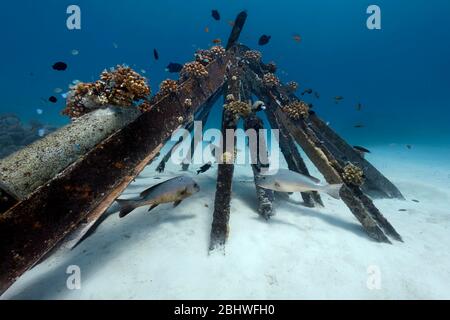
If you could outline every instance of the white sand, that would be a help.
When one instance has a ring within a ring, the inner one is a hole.
[[[236,167],[229,240],[224,254],[207,255],[214,199],[216,167],[197,177],[202,191],[173,209],[171,205],[162,205],[147,214],[145,207],[137,210],[125,218],[119,219],[117,213],[112,214],[102,223],[94,234],[73,250],[62,249],[25,274],[3,295],[2,299],[170,299],[352,299],[426,299],[450,298],[450,177],[449,150],[414,147],[410,150],[400,146],[373,147],[369,160],[398,185],[408,200],[376,200],[376,204],[402,236],[404,243],[394,241],[392,245],[376,243],[368,238],[355,218],[342,202],[323,195],[326,208],[310,209],[278,199],[276,203],[277,214],[269,223],[263,220],[255,213],[256,200],[254,186],[251,181],[251,167]],[[134,194],[154,183],[156,161],[127,189],[126,194]],[[66,267],[77,264],[81,269],[81,290],[69,290],[66,286]],[[369,266],[380,269],[381,288],[370,290],[367,285]],[[170,166],[164,175],[178,174],[178,167]],[[419,199],[419,204],[410,199]],[[404,213],[397,209],[408,209]]]

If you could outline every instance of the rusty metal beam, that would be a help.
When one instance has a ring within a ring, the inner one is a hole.
[[[378,170],[368,161],[360,156],[355,150],[330,127],[325,124],[319,117],[312,113],[309,119],[309,126],[327,147],[339,163],[352,162],[362,169],[366,178],[362,188],[364,192],[372,197],[381,198],[393,198],[404,199],[404,197],[398,188]],[[283,104],[286,104],[293,100],[301,100],[291,92],[286,91],[282,86],[272,89],[273,96]],[[266,71],[266,66],[261,62],[251,62],[248,66],[258,78],[261,78]],[[251,48],[241,44],[236,47],[240,55]]]
[[[226,140],[226,132],[234,132],[236,130],[237,122],[231,111],[224,108],[222,112],[222,125],[221,129],[222,135],[222,158],[218,165],[218,169],[214,205],[213,219],[211,227],[209,250],[221,249],[225,244],[228,237],[229,231],[230,208],[232,195],[232,183],[234,171],[234,157],[236,149],[236,140],[233,144]],[[224,99],[226,104],[226,96],[231,93],[236,100],[240,100],[241,73],[242,69],[235,62],[227,73],[227,82],[224,89],[225,98]],[[224,154],[228,154],[228,157],[233,159],[225,159]],[[234,134],[234,141],[236,139]]]
[[[76,162],[67,168],[57,176],[31,194],[28,198],[18,203],[0,216],[0,293],[4,292],[16,279],[78,226],[82,221],[95,219],[100,216],[123,191],[134,178],[155,156],[169,138],[172,132],[193,119],[193,114],[213,96],[222,87],[227,63],[234,58],[233,52],[227,52],[225,58],[214,61],[207,66],[209,77],[202,79],[190,79],[182,83],[178,94],[165,96],[135,120],[102,142]],[[192,106],[187,108],[184,102],[187,99],[191,99]]]
[[[269,89],[262,84],[260,77],[248,68],[245,73],[247,80],[250,84],[255,95],[265,102],[267,106],[267,112],[270,112],[277,120],[277,122],[285,128],[302,148],[309,158],[324,176],[328,183],[342,183],[343,166],[329,149],[325,146],[321,140],[311,127],[308,121],[304,119],[294,120],[286,116],[281,109],[283,98],[278,93],[276,88]],[[401,237],[374,205],[371,199],[364,194],[359,187],[346,183],[342,188],[340,194],[343,200],[371,238],[377,241],[389,243],[388,235],[397,240],[402,241]]]
[[[237,42],[242,31],[242,30],[247,18],[247,14],[246,11],[243,11],[239,13],[234,22],[233,27],[226,46],[226,50],[228,50],[232,48]]]

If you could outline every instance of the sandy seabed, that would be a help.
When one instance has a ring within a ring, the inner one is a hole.
[[[268,222],[259,217],[255,210],[257,204],[251,169],[247,166],[236,166],[231,207],[230,234],[225,250],[208,255],[209,234],[211,226],[217,167],[195,177],[202,190],[173,209],[171,204],[161,205],[148,214],[145,206],[120,220],[113,206],[110,214],[91,236],[74,249],[61,248],[44,261],[23,275],[1,298],[6,299],[450,299],[450,149],[414,146],[410,151],[403,145],[384,146],[366,146],[373,151],[367,158],[397,185],[408,200],[375,200],[375,204],[403,237],[404,243],[393,241],[392,245],[375,242],[369,239],[356,219],[342,202],[323,194],[324,208],[306,208],[296,203],[301,200],[298,194],[292,196],[289,202],[279,198],[275,201],[276,215]],[[136,194],[151,185],[163,181],[154,179],[157,159],[126,190],[123,197]],[[69,265],[78,265],[81,271],[81,290],[69,290],[66,285],[67,277],[66,271]],[[181,173],[178,166],[169,165],[162,177],[170,177]],[[194,175],[198,166],[193,166],[188,173]],[[313,175],[322,178],[316,170],[310,170]]]

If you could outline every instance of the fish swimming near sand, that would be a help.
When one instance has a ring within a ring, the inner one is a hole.
[[[205,172],[211,168],[212,164],[213,163],[209,162],[208,163],[200,167],[198,171],[197,169],[197,176],[199,173],[203,173]]]
[[[339,192],[343,184],[321,184],[319,179],[301,174],[287,169],[280,169],[274,174],[268,173],[261,174],[256,183],[260,187],[280,192],[304,192],[313,191],[324,192],[336,199],[340,199]]]
[[[200,190],[199,185],[191,178],[183,175],[175,177],[153,186],[145,190],[137,197],[129,199],[116,199],[116,200],[120,207],[120,212],[119,217],[121,218],[127,215],[136,208],[147,205],[150,205],[148,212],[160,204],[173,202],[175,207],[179,205],[184,199],[196,193]]]

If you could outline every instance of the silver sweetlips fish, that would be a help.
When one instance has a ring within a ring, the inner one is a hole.
[[[120,212],[119,216],[122,218],[128,214],[136,208],[147,205],[150,205],[149,211],[162,203],[167,203],[174,202],[174,207],[180,204],[182,200],[198,192],[200,189],[199,185],[191,178],[186,176],[178,176],[152,186],[144,191],[137,197],[129,199],[116,199],[116,200],[120,207]]]
[[[292,171],[285,169],[280,169],[275,173],[267,172],[260,175],[260,177],[256,183],[260,187],[280,192],[304,192],[313,191],[324,192],[336,199],[340,199],[339,192],[343,184],[321,184],[319,179]]]

